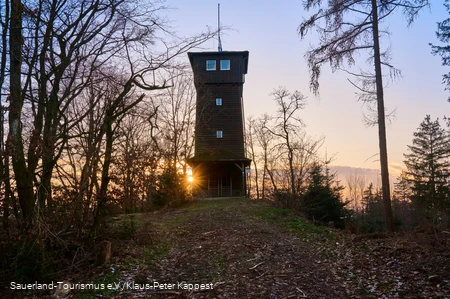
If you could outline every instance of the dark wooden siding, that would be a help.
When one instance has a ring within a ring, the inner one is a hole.
[[[243,123],[242,90],[243,86],[240,84],[228,84],[214,85],[209,84],[197,86],[196,133],[195,154],[199,155],[213,151],[224,150],[231,152],[239,156],[244,157],[244,138]],[[216,106],[216,98],[222,98],[222,106]],[[216,133],[219,130],[223,132],[223,138],[217,138]]]
[[[250,160],[245,158],[244,143],[244,125],[242,101],[244,77],[247,72],[248,62],[248,51],[241,52],[212,52],[188,53],[190,61],[194,74],[194,81],[197,93],[196,120],[195,145],[195,155],[190,161],[197,184],[197,191],[207,196],[243,196],[245,192],[245,177],[242,172],[245,166],[249,166]],[[206,60],[216,60],[216,71],[206,71]],[[230,70],[220,70],[220,60],[230,60]],[[222,98],[222,105],[216,106],[216,98]],[[222,138],[217,138],[216,131],[222,131]]]

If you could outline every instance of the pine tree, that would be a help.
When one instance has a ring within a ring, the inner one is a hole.
[[[382,193],[381,189],[374,187],[371,182],[365,191],[362,201],[363,207],[362,221],[363,227],[363,231],[370,233],[376,232],[380,232],[385,231],[386,227],[385,218],[383,215],[384,211],[383,204]]]
[[[397,182],[394,185],[393,202],[394,222],[402,227],[403,231],[411,231],[421,223],[416,220],[420,220],[420,216],[421,212],[420,209],[415,209],[411,202],[413,197],[412,186],[412,182],[408,178],[408,176],[405,171],[402,171],[397,178]]]
[[[448,194],[449,190],[448,186],[450,175],[449,171],[450,167],[449,159],[450,153],[449,143],[450,139],[449,134],[440,125],[438,119],[432,122],[428,114],[416,132],[412,141],[412,145],[408,146],[408,154],[404,154],[405,158],[404,162],[407,168],[406,174],[407,178],[411,183],[413,192],[412,201],[417,204],[427,212],[434,211],[445,208],[448,201]]]
[[[335,227],[343,227],[345,223],[345,217],[347,213],[345,207],[346,203],[342,201],[342,190],[345,188],[337,182],[334,174],[331,174],[327,166],[324,172],[323,166],[318,163],[315,163],[310,170],[308,181],[308,186],[302,198],[302,211],[306,214],[309,219],[322,223],[334,222]]]
[[[410,201],[412,197],[412,188],[411,182],[408,178],[408,175],[403,170],[399,175],[395,184],[394,182],[394,196],[395,200],[400,201]]]
[[[432,54],[441,56],[442,60],[442,66],[450,66],[450,18],[448,18],[443,21],[437,23],[438,27],[436,34],[437,38],[445,45],[436,45],[430,44],[432,48]],[[447,85],[445,89],[450,90],[450,72],[443,75],[443,83]],[[450,0],[445,0],[444,6],[450,15]],[[450,102],[450,97],[448,99]]]

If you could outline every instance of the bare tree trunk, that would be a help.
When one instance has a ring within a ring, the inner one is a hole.
[[[2,94],[0,94],[0,175],[3,179],[3,182],[0,182],[0,186],[3,183],[4,192],[3,205],[3,228],[8,232],[9,222],[10,194],[9,159],[8,155],[5,155],[4,136],[4,111],[3,107]],[[5,0],[5,16],[4,20],[1,20],[3,24],[2,37],[2,41],[1,43],[3,46],[1,53],[0,72],[0,89],[3,88],[6,73],[7,49],[7,38],[9,31],[10,8],[10,4],[9,0]]]
[[[258,169],[257,164],[255,160],[256,159],[251,159],[253,160],[255,175],[255,180],[256,194],[256,198],[259,199],[260,199],[259,182]],[[254,152],[253,148],[252,151],[252,152]],[[253,153],[253,157],[255,157]]]
[[[288,130],[285,130],[286,134],[286,145],[288,149],[289,173],[290,171],[290,184],[292,197],[295,201],[296,195],[296,189],[295,176],[295,172],[293,162],[294,156],[293,149],[290,142]]]
[[[267,175],[266,165],[264,161],[263,178],[262,177],[261,193],[261,198],[264,199],[266,198],[266,173]]]
[[[390,195],[389,174],[388,167],[387,144],[385,120],[385,113],[381,65],[378,22],[378,9],[376,0],[372,0],[372,10],[373,14],[372,21],[373,30],[374,52],[375,71],[376,79],[377,104],[379,137],[380,157],[382,188],[382,193],[384,206],[386,226],[386,230],[388,233],[392,233],[394,229]]]
[[[79,216],[79,229],[83,224],[83,219],[87,219],[91,211],[90,209],[92,196],[96,179],[95,170],[97,163],[100,150],[101,141],[104,133],[98,132],[95,122],[98,122],[97,115],[94,114],[94,109],[96,102],[93,95],[90,91],[90,95],[88,99],[89,103],[89,112],[87,116],[87,135],[84,141],[85,147],[84,151],[85,159],[82,169],[77,194],[75,201],[75,206],[79,209],[77,212]],[[90,88],[92,92],[92,86]]]
[[[267,166],[265,168],[267,173],[268,173],[274,190],[274,193],[277,193],[278,191],[278,189],[273,175],[272,170],[271,172]]]
[[[262,149],[263,159],[264,160],[262,180],[261,193],[261,198],[264,199],[266,198],[266,179],[268,171],[268,151],[270,140],[272,137],[270,132],[265,128],[266,124],[269,120],[269,115],[264,115],[257,121],[259,122],[255,123],[256,127],[254,127],[252,134],[255,136],[258,142]],[[271,176],[272,183],[274,183],[272,179]]]
[[[258,167],[256,162],[256,158],[254,146],[254,134],[255,130],[254,125],[255,127],[255,122],[252,118],[248,118],[248,131],[249,133],[246,139],[247,141],[248,139],[248,149],[249,149],[253,164],[255,173],[255,177],[254,182],[255,180],[256,194],[256,199],[260,199],[259,183],[258,179]]]
[[[3,178],[4,189],[3,210],[3,228],[7,231],[8,231],[9,225],[9,218],[10,212],[9,214],[11,203],[11,194],[10,176],[9,167],[10,163],[9,158],[6,154],[5,157],[1,157],[2,165],[1,164],[2,170],[0,174]],[[3,117],[2,116],[2,121],[4,121]],[[1,151],[4,152],[4,150]]]
[[[108,198],[107,197],[107,191],[110,179],[109,175],[109,171],[112,160],[112,152],[114,136],[113,125],[113,117],[112,113],[108,112],[105,118],[105,136],[106,140],[104,161],[103,164],[101,178],[101,183],[100,188],[97,195],[97,204],[95,212],[94,217],[93,231],[95,232],[100,226],[103,216],[103,210]]]
[[[289,180],[290,196],[295,200],[297,192],[296,191],[296,179],[294,163],[294,149],[295,144],[303,125],[301,119],[296,115],[305,105],[307,98],[297,91],[290,93],[285,87],[280,87],[279,89],[274,90],[272,94],[277,105],[277,113],[274,126],[271,128],[264,124],[264,127],[274,136],[280,138],[279,148],[284,152],[285,149],[288,162]]]
[[[47,104],[44,128],[43,133],[43,140],[42,163],[42,174],[41,181],[38,192],[38,204],[40,205],[40,209],[51,208],[51,180],[55,163],[56,162],[54,158],[55,150],[55,141],[56,137],[54,131],[52,123],[57,121],[57,117],[54,112],[55,106],[57,100],[51,96]]]
[[[23,43],[22,32],[22,11],[23,7],[20,0],[12,0],[11,5],[10,53],[10,99],[9,122],[9,134],[8,138],[9,152],[12,156],[12,163],[16,182],[20,205],[22,212],[24,228],[26,230],[31,227],[35,202],[33,188],[33,174],[29,173],[26,165],[22,135],[22,127],[21,118],[23,102],[21,82],[22,50]]]

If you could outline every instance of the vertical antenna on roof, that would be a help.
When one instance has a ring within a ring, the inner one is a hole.
[[[218,51],[221,52],[222,50],[222,45],[220,35],[220,28],[221,30],[220,21],[220,3],[218,3]]]

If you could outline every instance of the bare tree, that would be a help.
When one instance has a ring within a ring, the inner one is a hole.
[[[11,7],[10,30],[10,60],[10,80],[9,85],[10,89],[9,100],[10,98],[9,115],[8,152],[12,157],[12,164],[15,176],[17,191],[25,230],[31,227],[33,218],[34,204],[33,179],[33,173],[28,171],[27,165],[24,152],[25,152],[22,134],[22,124],[21,119],[24,100],[22,93],[21,77],[22,71],[22,49],[23,45],[22,30],[22,4],[20,0],[11,0]]]
[[[270,180],[274,192],[278,193],[280,189],[288,188],[291,195],[299,195],[303,190],[310,168],[317,159],[317,154],[324,142],[324,138],[313,138],[306,133],[302,127],[301,120],[295,115],[297,123],[286,123],[286,125],[280,124],[284,121],[283,117],[265,114],[254,121],[252,127],[252,133],[260,150],[260,159],[263,163],[263,170],[261,181],[261,197],[266,199],[268,187],[265,181]],[[288,138],[282,134],[288,132]],[[289,146],[285,145],[288,140]],[[281,128],[285,127],[286,131]],[[285,107],[289,106],[285,103]],[[278,111],[283,111],[282,108]],[[293,188],[295,193],[292,193]]]
[[[118,186],[121,194],[119,199],[119,204],[123,209],[124,212],[129,212],[144,211],[144,206],[149,200],[147,187],[153,183],[149,181],[151,174],[157,166],[159,160],[161,155],[157,150],[150,135],[150,125],[147,116],[154,113],[147,103],[143,102],[124,118],[117,130],[117,136],[113,166],[110,176],[114,178],[114,185]]]
[[[9,130],[8,145],[12,160],[17,191],[24,219],[32,218],[36,196],[41,210],[52,205],[52,177],[56,165],[71,137],[71,130],[96,107],[100,97],[75,119],[68,117],[71,104],[85,90],[101,81],[109,81],[120,86],[113,98],[108,98],[100,133],[105,139],[106,149],[104,155],[103,173],[100,186],[100,199],[105,194],[109,182],[108,175],[114,128],[124,115],[145,97],[143,90],[149,91],[168,87],[165,82],[153,80],[153,75],[158,69],[163,69],[176,57],[201,43],[213,35],[209,32],[195,37],[180,39],[166,30],[164,20],[158,16],[163,8],[156,2],[139,3],[131,0],[70,2],[57,0],[49,1],[37,0],[24,6],[19,1],[12,2],[10,34],[11,52],[10,59],[11,71],[10,84]],[[167,37],[172,36],[173,40],[161,39],[161,32]],[[26,25],[22,28],[22,15]]]
[[[89,216],[90,209],[94,204],[94,198],[98,188],[98,172],[99,164],[103,154],[104,136],[102,130],[105,108],[108,102],[103,99],[110,97],[110,93],[114,91],[117,86],[111,86],[107,80],[96,80],[94,79],[88,87],[83,90],[77,98],[77,101],[72,101],[67,112],[67,117],[70,119],[80,120],[75,122],[70,131],[70,135],[66,149],[61,156],[56,165],[59,175],[59,181],[67,180],[70,187],[74,193],[75,218],[79,220],[80,226]],[[103,77],[99,72],[94,72],[93,77],[99,79]]]
[[[1,42],[2,46],[0,56],[0,178],[0,189],[3,194],[2,200],[3,210],[3,227],[7,232],[9,223],[11,191],[9,170],[10,166],[9,156],[5,154],[5,144],[4,140],[5,134],[5,117],[6,107],[4,103],[6,99],[7,89],[5,85],[7,76],[8,48],[8,39],[10,20],[10,11],[11,5],[9,0],[5,0],[4,4],[0,4],[0,15],[1,37]]]
[[[350,204],[353,204],[353,209],[356,211],[362,208],[361,207],[361,206],[364,195],[364,193],[366,185],[366,180],[364,176],[357,170],[354,171],[346,176],[347,194],[349,198]]]
[[[300,132],[297,140],[295,141],[294,146],[295,152],[294,150],[295,182],[295,186],[297,194],[303,193],[305,186],[306,179],[309,175],[310,171],[318,157],[318,152],[322,146],[325,140],[325,137],[312,137],[308,135],[305,131]],[[329,161],[328,163],[324,165],[328,165]]]
[[[261,182],[261,198],[265,200],[267,193],[267,187],[266,185],[267,175],[269,175],[274,191],[277,191],[277,187],[275,183],[274,178],[269,166],[271,164],[270,161],[273,161],[271,154],[272,150],[272,146],[273,136],[266,128],[270,122],[271,117],[267,114],[265,114],[257,119],[253,127],[252,133],[261,149],[261,158],[263,161],[263,170]]]
[[[99,226],[103,219],[104,208],[109,198],[107,194],[110,181],[110,169],[113,157],[113,144],[116,137],[116,132],[121,122],[128,112],[144,99],[145,93],[138,94],[134,86],[138,86],[148,91],[167,88],[164,82],[161,86],[155,85],[151,85],[145,86],[136,81],[141,74],[132,74],[130,78],[124,80],[124,82],[120,82],[120,76],[117,78],[112,77],[113,80],[119,79],[119,82],[114,82],[114,85],[120,87],[117,91],[112,93],[109,97],[105,98],[106,103],[102,126],[99,134],[105,138],[105,144],[103,160],[101,172],[100,187],[96,196],[96,206],[94,214],[94,218],[93,233]]]
[[[247,120],[247,126],[246,135],[247,133],[246,139],[247,157],[251,159],[253,164],[254,179],[256,194],[256,199],[260,199],[259,176],[259,171],[256,151],[255,150],[255,141],[257,137],[257,130],[258,132],[257,124],[257,120],[250,116]]]
[[[188,170],[186,161],[193,151],[194,141],[195,113],[195,105],[196,97],[192,74],[188,67],[183,65],[174,65],[168,71],[170,86],[157,95],[153,96],[153,105],[158,108],[158,129],[161,133],[163,138],[158,141],[158,146],[164,155],[168,166],[177,171],[178,167],[181,167],[184,176]]]
[[[89,114],[75,125],[70,132],[70,136],[67,147],[57,164],[60,183],[65,180],[69,182],[68,188],[74,193],[74,219],[79,219],[83,224],[83,219],[89,219],[92,206],[104,205],[109,201],[116,203],[126,209],[135,211],[138,207],[138,199],[141,204],[147,199],[147,184],[157,159],[155,157],[156,153],[151,136],[151,127],[148,120],[155,112],[150,104],[151,98],[144,99],[133,91],[122,99],[118,99],[121,93],[121,86],[112,77],[108,80],[104,79],[83,92],[77,101],[73,102],[68,116],[76,119],[87,110]],[[111,180],[116,191],[108,193]],[[89,109],[92,105],[96,109]],[[115,103],[116,99],[120,104]]]
[[[349,68],[345,71],[356,78],[356,83],[351,82],[361,93],[360,100],[371,102],[375,101],[377,108],[377,120],[379,135],[380,161],[382,181],[382,189],[386,221],[387,232],[393,232],[393,221],[390,194],[385,119],[385,111],[383,91],[383,78],[382,67],[386,67],[392,76],[400,74],[389,62],[389,51],[381,52],[380,37],[388,35],[388,30],[379,30],[379,25],[398,9],[402,9],[409,25],[414,21],[421,9],[430,4],[428,0],[393,0],[389,1],[367,0],[341,0],[328,2],[324,8],[321,0],[307,0],[304,5],[306,10],[317,10],[312,16],[302,22],[299,27],[299,31],[301,38],[305,37],[309,29],[315,28],[319,36],[319,44],[306,53],[306,57],[311,74],[310,86],[314,93],[318,94],[319,86],[319,80],[322,66],[329,63],[333,71],[341,70],[346,64]],[[356,64],[355,54],[363,52],[367,53],[374,71],[366,71],[352,72],[350,68]]]
[[[306,103],[306,97],[299,92],[290,93],[286,88],[281,87],[273,92],[272,94],[277,105],[277,113],[274,119],[274,127],[265,127],[270,133],[280,139],[280,142],[277,146],[281,152],[286,153],[287,164],[289,171],[289,186],[291,194],[295,197],[297,192],[294,160],[295,154],[294,155],[295,148],[299,146],[296,142],[296,138],[304,125],[302,121],[297,115],[299,110],[303,109]]]

